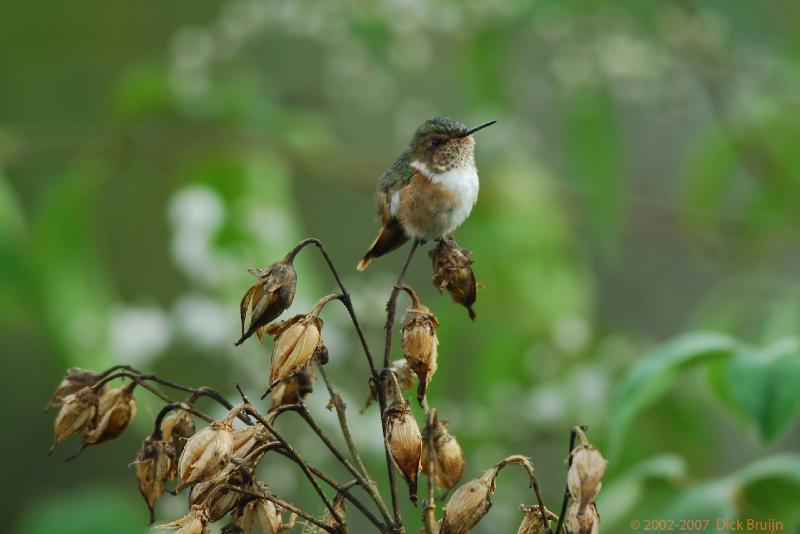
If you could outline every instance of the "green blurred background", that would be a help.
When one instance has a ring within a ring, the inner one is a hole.
[[[569,427],[581,422],[611,462],[599,504],[605,532],[627,532],[633,519],[772,518],[783,521],[785,531],[800,532],[800,429],[795,421],[800,403],[800,209],[800,4],[792,0],[614,1],[513,0],[348,2],[229,0],[11,2],[0,7],[0,325],[5,366],[0,385],[5,431],[1,445],[3,530],[16,533],[145,533],[147,516],[130,465],[159,405],[141,391],[138,416],[124,436],[65,464],[74,442],[48,456],[53,416],[41,410],[67,366],[99,369],[126,362],[191,385],[213,384],[234,399],[237,380],[255,395],[265,384],[269,349],[251,341],[235,351],[239,299],[252,280],[245,268],[268,265],[307,234],[324,240],[351,291],[375,351],[381,344],[383,307],[403,254],[380,258],[363,274],[353,268],[375,233],[373,187],[420,121],[446,114],[469,124],[492,119],[500,122],[478,135],[477,157],[482,179],[479,203],[456,237],[475,254],[475,271],[481,283],[476,321],[433,289],[428,258],[418,254],[408,278],[441,320],[439,369],[429,395],[466,451],[466,481],[512,451],[533,456],[549,508],[560,506]],[[350,404],[355,434],[380,481],[382,452],[375,408],[357,415],[366,395],[366,366],[343,312],[330,305],[324,314],[331,373]],[[501,473],[494,508],[475,532],[516,532],[520,504],[534,502],[522,472]],[[316,253],[310,248],[299,257],[299,293],[292,311],[300,312],[335,286]],[[268,459],[261,475],[280,494],[323,512],[290,463]],[[282,424],[308,458],[332,469],[328,455],[289,415]],[[158,520],[176,519],[186,508],[184,497],[163,497]],[[331,429],[336,421],[319,386],[308,402]],[[420,510],[405,507],[410,532],[416,531]],[[367,531],[353,513],[354,532]]]

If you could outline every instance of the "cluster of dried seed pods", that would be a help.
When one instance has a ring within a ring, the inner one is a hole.
[[[73,436],[82,436],[82,448],[114,439],[127,428],[137,409],[133,391],[140,386],[166,401],[135,460],[135,476],[153,522],[156,505],[164,494],[187,490],[189,511],[184,517],[160,526],[180,534],[207,534],[212,523],[228,518],[223,534],[277,534],[302,524],[304,532],[346,533],[350,503],[380,532],[404,532],[394,479],[397,471],[408,485],[410,500],[416,504],[420,472],[428,478],[427,494],[422,506],[425,534],[468,534],[490,510],[499,472],[507,465],[520,465],[527,470],[538,504],[522,507],[523,519],[517,534],[552,534],[552,521],[567,534],[597,534],[600,524],[595,503],[607,463],[579,428],[572,433],[582,440],[571,452],[568,474],[568,498],[564,501],[560,518],[544,506],[532,461],[518,454],[505,458],[476,478],[456,487],[465,472],[463,449],[433,408],[428,406],[427,391],[438,366],[438,319],[411,288],[398,281],[387,306],[387,335],[383,368],[377,370],[348,293],[321,242],[310,238],[296,245],[285,258],[264,269],[250,270],[258,279],[245,293],[240,305],[242,331],[237,346],[255,334],[262,343],[266,333],[274,342],[266,382],[273,403],[263,416],[240,388],[241,404],[234,407],[213,388],[191,388],[124,366],[115,366],[100,374],[74,367],[67,372],[47,406],[60,408],[55,420],[53,447]],[[365,407],[379,403],[391,487],[392,507],[390,511],[362,459],[348,427],[344,404],[327,375],[328,350],[323,341],[321,312],[326,303],[339,299],[349,313],[370,366],[369,397]],[[449,237],[440,240],[430,254],[434,269],[433,282],[439,290],[446,289],[455,301],[465,306],[473,319],[477,285],[472,270],[472,254]],[[278,321],[279,316],[292,305],[298,280],[292,260],[309,243],[319,247],[342,292],[321,298],[309,312]],[[271,450],[297,464],[323,502],[322,513],[313,514],[271,493],[266,482],[257,479],[258,464]],[[272,426],[278,416],[296,411],[355,480],[340,482],[303,459],[298,449]],[[303,401],[313,391],[316,364],[323,378],[352,460],[348,459],[314,419]],[[401,323],[402,359],[389,364],[396,297],[401,290],[407,292],[412,300]],[[209,397],[226,408],[227,414],[217,421],[194,407],[199,397]],[[425,410],[425,425],[421,430],[405,394],[417,380],[417,400]],[[445,495],[452,491],[441,518],[437,518],[436,490]],[[159,387],[191,394],[185,402],[170,399]],[[358,484],[373,502],[371,508],[348,490]],[[127,380],[131,383],[111,388],[111,380]],[[209,423],[198,429],[194,423],[199,418]],[[330,499],[320,484],[334,489]],[[416,244],[402,272],[411,260]]]

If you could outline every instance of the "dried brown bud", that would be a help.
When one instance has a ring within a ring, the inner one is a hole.
[[[386,435],[392,458],[408,484],[411,501],[416,502],[417,477],[420,469],[420,463],[422,451],[422,439],[419,427],[406,402],[402,401],[393,403],[387,410]]]
[[[165,490],[166,482],[171,479],[176,461],[175,451],[171,442],[155,439],[150,437],[144,441],[135,461],[137,477],[140,491],[146,502],[149,509],[151,522],[154,518],[154,508],[156,503]]]
[[[75,393],[87,386],[92,386],[98,382],[103,376],[81,368],[69,368],[66,375],[59,385],[49,401],[45,411],[53,407],[60,406],[65,397]],[[101,388],[98,393],[103,392]]]
[[[209,534],[210,530],[207,525],[208,519],[206,512],[200,506],[192,506],[189,514],[175,521],[165,524],[160,525],[156,528],[165,529],[178,529],[172,534]]]
[[[176,458],[180,457],[187,441],[194,434],[196,430],[195,424],[192,415],[189,411],[181,409],[176,409],[165,416],[161,423],[162,439],[165,441],[170,441],[174,447]],[[173,470],[177,470],[177,462],[174,462]],[[175,474],[170,478],[174,478]]]
[[[491,508],[491,497],[495,490],[495,482],[497,474],[497,469],[493,468],[485,472],[481,478],[472,480],[459,487],[452,495],[445,508],[440,534],[467,534]]]
[[[413,385],[413,381],[416,376],[408,363],[405,359],[398,359],[391,363],[390,371],[395,375],[399,388],[403,391],[410,389]],[[364,407],[361,411],[362,413],[377,400],[375,385],[371,381],[370,386],[370,392]]]
[[[249,454],[268,442],[273,441],[270,436],[266,428],[259,423],[254,426],[249,426],[241,429],[237,429],[232,432],[233,440],[232,458],[245,459]],[[255,463],[263,455],[257,455],[259,458],[251,458]]]
[[[607,467],[607,461],[595,447],[587,444],[576,447],[572,453],[572,461],[568,473],[568,489],[574,500],[578,503],[581,512],[590,504],[595,501],[601,488],[601,482]]]
[[[464,460],[461,448],[457,441],[446,429],[444,423],[437,418],[432,428],[427,426],[423,429],[422,471],[430,476],[428,469],[431,453],[429,443],[433,441],[433,448],[432,455],[434,479],[435,484],[447,492],[460,481],[464,468]],[[428,433],[433,433],[431,438]]]
[[[281,512],[272,501],[265,499],[256,499],[248,502],[243,506],[232,513],[231,523],[224,528],[222,533],[267,534],[278,534],[292,529],[295,525],[295,515],[291,513],[287,521],[283,520]],[[262,483],[256,482],[256,493],[267,493],[267,487]]]
[[[438,244],[429,254],[432,259],[434,273],[433,282],[439,291],[446,288],[455,302],[462,304],[467,308],[470,318],[474,320],[476,315],[472,307],[476,300],[476,294],[477,286],[474,274],[471,266],[473,262],[471,258],[472,252],[459,246],[450,236],[440,240]]]
[[[312,312],[306,315],[297,315],[286,321],[268,326],[267,332],[275,339],[271,365],[269,382],[271,387],[275,387],[277,383],[290,377],[299,371],[309,363],[312,357],[322,344],[321,330],[324,323],[313,310]]]
[[[436,333],[436,328],[439,322],[426,306],[422,305],[418,298],[413,294],[414,303],[407,311],[403,324],[401,341],[405,358],[419,380],[417,397],[421,400],[425,396],[426,388],[437,368],[438,346],[438,339]]]
[[[209,426],[199,431],[188,440],[178,462],[179,490],[197,482],[209,479],[223,469],[229,460],[233,449],[232,427],[227,420],[212,422]]]
[[[52,453],[57,445],[69,437],[83,432],[94,423],[99,401],[97,396],[90,387],[85,387],[75,393],[68,395],[63,399],[62,405],[54,424],[54,442],[48,453]]]
[[[117,388],[107,390],[100,395],[98,408],[93,428],[84,429],[84,445],[96,444],[118,437],[128,425],[136,412],[137,404],[132,392],[136,384],[129,386]]]
[[[521,505],[520,508],[524,515],[522,522],[516,534],[544,534],[549,526],[549,521],[558,521],[558,516],[546,508],[544,508],[545,518],[543,518],[539,505],[533,505],[529,506]]]
[[[296,291],[297,274],[289,258],[271,264],[266,270],[256,269],[251,269],[250,272],[258,277],[258,281],[245,294],[240,305],[240,311],[242,327],[242,336],[235,344],[240,345],[254,333],[258,333],[259,339],[263,339],[263,332],[262,328],[278,317],[282,312],[291,306]],[[248,305],[250,308],[250,324],[245,332],[245,323]]]
[[[565,527],[570,534],[599,534],[599,528],[600,518],[595,505],[592,503],[581,510],[580,504],[576,501],[572,501],[569,506],[565,515]]]
[[[214,522],[220,519],[233,509],[239,501],[241,497],[240,493],[226,487],[229,481],[229,473],[221,473],[211,480],[193,485],[189,495],[189,504],[200,506],[206,513],[209,522]]]
[[[313,366],[309,363],[302,369],[287,379],[281,382],[272,389],[273,402],[270,410],[273,410],[281,406],[291,404],[295,404],[305,399],[313,390],[313,383],[315,379],[315,374]]]

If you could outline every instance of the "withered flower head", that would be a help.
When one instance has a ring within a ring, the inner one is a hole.
[[[530,505],[532,506],[521,505],[520,508],[524,515],[522,522],[516,534],[544,534],[549,526],[549,521],[558,521],[558,516],[554,513],[545,507],[545,520],[542,515],[539,505]]]
[[[422,471],[428,475],[429,459],[432,453],[433,467],[433,476],[435,484],[446,491],[448,491],[457,484],[463,474],[464,468],[464,460],[461,448],[456,439],[446,430],[444,422],[436,419],[433,427],[425,427],[422,434],[423,441],[422,458]],[[432,433],[433,451],[429,450],[430,437],[428,433]]]
[[[408,308],[403,323],[401,340],[404,356],[411,368],[417,376],[419,380],[417,397],[421,400],[425,395],[426,388],[437,368],[438,346],[438,339],[436,333],[436,328],[439,324],[436,318],[427,307],[422,304],[414,291],[410,291],[413,301],[412,306]]]
[[[570,534],[599,534],[599,528],[600,518],[594,502],[582,509],[579,502],[575,501],[571,501],[565,515],[565,521],[564,525]]]
[[[189,514],[175,521],[165,524],[160,525],[156,528],[165,529],[178,529],[172,534],[208,534],[210,530],[207,525],[209,520],[206,513],[200,506],[192,506]]]
[[[227,487],[230,482],[231,476],[231,472],[227,470],[220,473],[211,479],[203,482],[198,483],[192,486],[189,496],[189,503],[200,507],[205,511],[209,522],[214,522],[220,519],[233,509],[239,501],[241,497],[240,493]]]
[[[67,373],[51,397],[45,410],[46,411],[53,407],[60,406],[65,397],[75,393],[87,386],[92,386],[98,382],[102,377],[102,375],[80,368],[75,367],[67,370]],[[100,392],[103,392],[101,387]]]
[[[572,451],[572,462],[568,471],[568,488],[573,498],[578,504],[581,512],[590,504],[595,502],[601,488],[601,482],[607,467],[607,462],[597,448],[587,444],[581,444]]]
[[[84,429],[84,445],[96,444],[118,437],[128,425],[136,413],[137,405],[133,392],[134,383],[129,386],[109,389],[100,394],[98,408],[93,427]]]
[[[272,264],[266,270],[256,269],[250,269],[251,273],[258,277],[257,282],[245,293],[240,305],[240,311],[242,327],[242,336],[234,345],[240,345],[254,333],[258,333],[259,339],[263,339],[263,328],[277,317],[292,304],[296,290],[297,276],[290,257]],[[250,308],[250,324],[245,332],[245,323],[248,305]]]
[[[68,395],[63,399],[62,405],[54,424],[54,441],[49,453],[53,452],[56,446],[67,438],[80,433],[91,427],[94,422],[99,402],[97,396],[90,387],[85,387],[75,393]]]
[[[495,483],[498,470],[493,468],[484,473],[481,478],[472,480],[462,485],[455,491],[446,505],[441,527],[440,534],[467,534],[491,508],[491,497],[495,490]]]
[[[277,383],[290,377],[306,366],[314,355],[323,352],[324,345],[321,334],[323,322],[319,315],[324,304],[330,300],[330,296],[321,298],[308,314],[295,316],[283,322],[270,325],[267,329],[268,334],[275,339],[271,364],[269,383],[271,387],[275,387]]]
[[[272,440],[266,428],[260,424],[255,425],[233,430],[232,434],[233,440],[232,458],[243,459],[256,449]],[[253,459],[255,462],[258,458]]]
[[[165,490],[166,482],[172,478],[176,461],[175,451],[171,442],[157,439],[150,436],[144,442],[135,461],[137,477],[140,491],[149,509],[151,522],[154,518],[154,508],[156,503]]]
[[[305,367],[287,379],[284,380],[274,387],[271,392],[273,400],[270,411],[284,405],[295,404],[305,399],[313,390],[313,383],[315,379],[315,374],[313,366],[309,363]]]
[[[278,534],[289,530],[295,526],[295,515],[291,514],[288,520],[284,522],[281,512],[272,501],[265,499],[253,499],[233,512],[230,524],[226,526],[223,532],[253,534]],[[257,481],[255,493],[267,493],[267,487],[262,483]]]
[[[182,409],[178,409],[170,412],[161,422],[162,439],[165,441],[170,441],[174,447],[176,458],[180,457],[187,441],[195,433],[196,427],[192,415],[189,411]],[[177,463],[175,463],[173,468],[177,468]],[[174,478],[175,474],[174,475],[170,478]]]
[[[476,294],[477,286],[474,274],[471,266],[473,262],[471,258],[472,252],[459,246],[453,238],[447,237],[440,240],[438,244],[429,254],[432,259],[434,273],[433,282],[439,291],[446,288],[455,302],[462,304],[467,308],[470,318],[474,320],[476,316],[472,307],[476,300]]]
[[[416,502],[417,475],[420,469],[420,463],[422,451],[422,439],[419,427],[406,402],[400,401],[392,404],[387,410],[387,427],[386,436],[392,458],[409,486],[409,491],[412,502]]]
[[[394,375],[397,381],[399,388],[403,391],[410,389],[413,385],[415,374],[406,360],[404,358],[393,361],[391,365],[390,370]],[[370,386],[370,391],[364,407],[361,411],[362,413],[377,400],[375,385],[371,381]]]
[[[197,482],[208,479],[215,475],[225,467],[229,460],[233,449],[232,423],[228,419],[221,421],[216,421],[196,433],[187,441],[178,463],[179,490]]]

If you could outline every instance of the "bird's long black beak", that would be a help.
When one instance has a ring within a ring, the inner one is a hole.
[[[462,137],[466,137],[484,128],[492,125],[496,123],[497,121],[496,120],[492,120],[467,130],[459,136]]]

